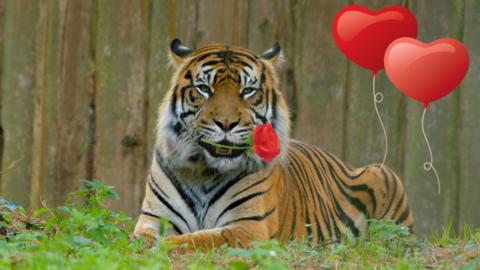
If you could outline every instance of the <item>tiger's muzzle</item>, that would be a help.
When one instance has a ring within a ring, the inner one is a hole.
[[[215,144],[227,146],[223,147],[207,143],[201,140],[200,139],[199,144],[199,145],[203,147],[211,156],[218,158],[234,158],[239,156],[247,150],[245,149],[249,146],[246,144],[235,144],[227,140],[223,140],[219,142],[215,142]],[[236,148],[231,149],[226,147],[234,147]]]

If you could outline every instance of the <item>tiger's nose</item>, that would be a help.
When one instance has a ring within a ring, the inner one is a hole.
[[[239,124],[239,121],[231,122],[230,121],[226,119],[222,121],[222,120],[217,119],[213,119],[214,123],[218,126],[224,131],[227,132],[231,130]]]

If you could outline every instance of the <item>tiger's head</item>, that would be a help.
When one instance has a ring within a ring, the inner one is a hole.
[[[268,165],[258,157],[254,155],[249,156],[245,150],[220,148],[201,142],[202,138],[225,145],[242,146],[244,141],[257,125],[271,122],[281,142],[281,154],[273,162],[277,162],[283,158],[289,138],[290,124],[287,106],[278,88],[277,68],[282,60],[280,46],[276,44],[270,49],[260,55],[244,48],[214,44],[194,51],[182,45],[176,38],[170,45],[170,59],[176,69],[171,82],[171,87],[164,99],[160,108],[160,116],[157,129],[157,147],[165,159],[176,168],[209,169],[224,172],[231,170],[245,170],[254,172]]]

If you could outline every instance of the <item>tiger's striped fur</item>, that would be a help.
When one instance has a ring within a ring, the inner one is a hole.
[[[276,70],[281,59],[280,50],[278,45],[260,56],[244,48],[219,45],[212,45],[193,51],[181,45],[177,39],[171,44],[172,60],[178,65],[172,81],[172,86],[161,105],[156,146],[141,213],[134,232],[136,236],[154,239],[158,237],[159,217],[167,217],[172,225],[168,241],[178,244],[188,243],[201,247],[219,246],[226,243],[232,246],[248,246],[250,242],[275,238],[281,241],[292,239],[306,239],[314,243],[340,238],[342,233],[350,232],[357,236],[367,228],[369,219],[389,219],[412,228],[413,219],[401,181],[391,169],[374,165],[355,169],[334,156],[311,145],[290,139],[289,134],[290,125],[287,107],[278,87]],[[248,156],[245,152],[223,151],[200,144],[199,139],[205,137],[213,141],[240,144],[256,125],[271,122],[280,138],[282,154],[269,165],[256,156]]]

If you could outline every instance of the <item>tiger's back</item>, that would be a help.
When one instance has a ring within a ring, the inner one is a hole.
[[[292,237],[299,239],[305,238],[315,242],[319,242],[330,239],[339,239],[343,233],[350,233],[357,235],[365,231],[370,219],[390,219],[413,230],[413,220],[403,188],[401,181],[393,171],[388,168],[377,165],[354,169],[349,165],[331,154],[316,147],[299,141],[292,140],[289,146],[287,162],[279,166],[281,173],[277,179],[279,187],[277,191],[279,207],[279,239],[284,241]]]

